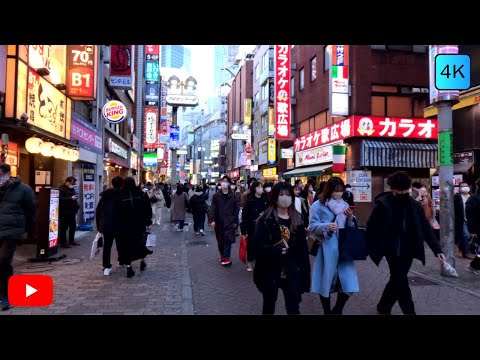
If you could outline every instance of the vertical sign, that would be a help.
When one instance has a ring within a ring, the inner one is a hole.
[[[333,157],[332,162],[333,160],[332,171],[334,173],[341,173],[345,171],[345,161],[346,149],[347,147],[343,145],[333,145],[332,147],[333,153]]]
[[[275,113],[273,108],[268,108],[268,136],[270,137],[274,137],[275,135]]]
[[[110,68],[110,86],[115,88],[128,89],[132,89],[132,59],[133,61],[132,45],[111,45]]]
[[[50,194],[49,217],[49,240],[48,247],[49,249],[57,246],[58,244],[59,210],[59,189],[51,189]]]
[[[66,95],[75,100],[95,100],[95,90],[96,78],[95,74],[96,64],[96,45],[67,45],[67,88]]]
[[[158,109],[149,107],[144,109],[144,148],[158,148]]]
[[[251,121],[252,103],[252,99],[248,98],[247,98],[245,99],[244,100],[244,123],[247,125],[251,125]]]
[[[158,45],[145,45],[145,60],[149,61],[150,60],[158,61],[159,59],[160,46]]]
[[[95,212],[95,165],[83,165],[83,211],[84,221],[88,223],[89,222],[94,220],[95,216],[94,212]]]
[[[268,138],[268,142],[267,161],[268,165],[275,165],[276,163],[276,142],[275,138]]]
[[[349,112],[349,45],[332,45],[331,54],[331,67],[329,75],[329,102],[330,112],[332,116],[348,116]]]
[[[275,125],[275,135],[277,139],[290,139],[290,123],[291,119],[290,112],[290,45],[275,45],[275,114],[276,118]]]

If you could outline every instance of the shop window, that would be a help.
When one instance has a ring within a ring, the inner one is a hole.
[[[309,120],[305,120],[307,121],[302,121],[300,124],[300,132],[299,136],[302,136],[308,134],[310,132],[309,129]]]
[[[406,117],[412,117],[412,98],[408,97],[392,96],[387,96],[387,116]]]
[[[371,112],[372,116],[385,116],[385,97],[381,96],[371,96]]]
[[[301,68],[299,72],[299,89],[302,90],[304,89],[304,68]]]
[[[414,113],[413,116],[419,118],[423,118],[424,116],[424,110],[428,105],[427,98],[423,98],[425,99],[413,99],[414,111],[413,109]]]
[[[330,68],[331,58],[327,48],[328,48],[328,46],[324,46],[323,50],[324,58],[324,66],[323,68],[324,72],[328,71]]]
[[[315,80],[316,78],[316,70],[317,66],[316,57],[315,55],[310,61],[310,80],[311,82]]]

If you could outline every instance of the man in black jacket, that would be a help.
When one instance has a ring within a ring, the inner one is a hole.
[[[480,242],[479,238],[480,232],[480,177],[476,182],[476,186],[477,188],[476,193],[471,195],[468,199],[465,205],[465,209],[467,221],[468,230],[472,237],[473,243],[476,247],[480,246]],[[473,272],[477,275],[480,275],[480,253],[476,252],[476,256],[470,263],[467,269]]]
[[[424,240],[441,262],[446,260],[438,239],[433,232],[421,205],[410,196],[409,190],[412,184],[410,176],[405,171],[399,171],[389,176],[388,183],[392,192],[377,198],[375,206],[368,220],[366,232],[369,256],[377,266],[385,255],[390,271],[390,280],[386,285],[377,307],[378,314],[390,314],[393,305],[398,301],[403,314],[415,315],[415,310],[407,276],[414,258],[425,264]]]
[[[0,163],[0,297],[2,310],[8,310],[11,306],[8,300],[8,282],[13,273],[12,261],[16,248],[16,244],[26,237],[26,232],[32,223],[35,210],[35,204],[34,193],[31,187],[22,183],[19,178],[10,177],[10,166],[5,163]]]
[[[68,248],[79,245],[74,239],[76,227],[76,215],[79,209],[78,197],[74,188],[76,184],[76,178],[69,176],[59,190],[59,230],[60,246],[64,248]],[[67,244],[67,229],[69,232],[69,241]]]
[[[103,234],[104,243],[103,250],[103,261],[104,275],[107,276],[111,275],[112,271],[111,258],[111,250],[114,239],[118,237],[119,226],[118,209],[116,205],[118,204],[120,191],[123,181],[123,177],[117,176],[112,179],[112,188],[107,189],[100,194],[101,198],[96,209],[96,219],[97,231]],[[118,251],[118,243],[117,245],[117,253]]]

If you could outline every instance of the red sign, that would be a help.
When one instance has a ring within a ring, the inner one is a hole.
[[[276,139],[290,139],[290,121],[291,123],[290,108],[290,45],[276,45],[275,48],[275,125],[275,135]]]
[[[353,116],[354,131],[353,136],[370,137],[393,138],[422,139],[438,139],[438,128],[437,119],[413,118],[385,117],[369,116]]]
[[[306,150],[331,143],[340,141],[346,138],[353,136],[353,128],[352,130],[353,120],[350,118],[337,122],[324,128],[310,133],[294,140],[294,152]]]
[[[75,100],[95,100],[95,66],[96,62],[95,45],[67,45],[67,86],[66,95]]]
[[[9,279],[8,288],[8,299],[12,306],[48,306],[52,304],[53,300],[53,281],[52,277],[45,275],[14,275]]]
[[[381,117],[373,116],[354,116],[337,122],[324,128],[317,130],[294,140],[294,152],[306,150],[353,137],[391,138],[422,139],[430,139],[434,140],[438,138],[438,124],[437,119],[415,118]]]
[[[6,158],[6,163],[10,165],[11,166],[18,166],[18,144],[13,142],[9,142],[7,147]]]
[[[111,45],[110,70],[110,74],[112,75],[131,76],[132,58],[132,45]]]

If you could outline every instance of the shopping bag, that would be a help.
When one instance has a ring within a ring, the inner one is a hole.
[[[366,260],[368,253],[366,242],[366,230],[358,227],[355,221],[355,227],[350,227],[346,226],[345,228],[339,230],[339,261],[345,261]]]
[[[103,234],[99,232],[98,231],[93,241],[92,242],[90,257],[90,261],[91,260],[97,255],[100,253],[100,249],[103,245]]]
[[[148,233],[147,235],[146,246],[149,247],[155,247],[156,245],[156,234]]]
[[[244,263],[248,262],[247,261],[247,246],[248,238],[246,235],[242,235],[240,239],[239,250],[239,259]]]

